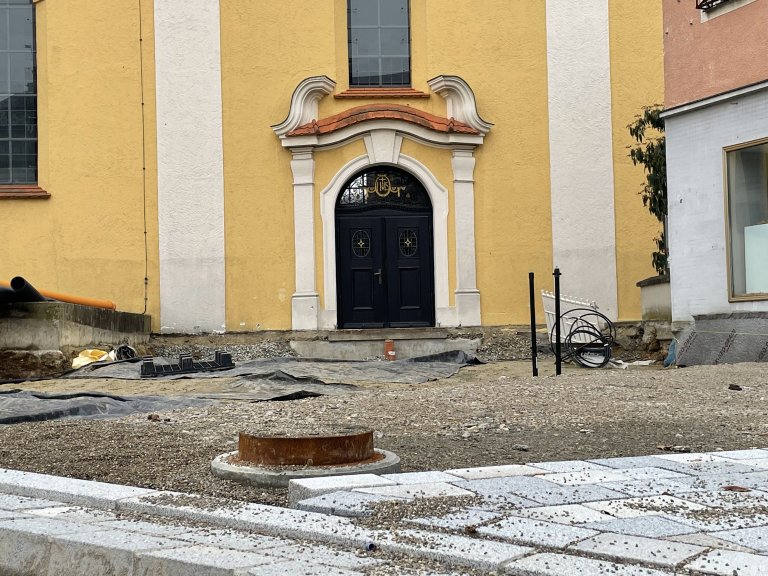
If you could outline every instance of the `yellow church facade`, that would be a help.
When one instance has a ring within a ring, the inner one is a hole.
[[[661,8],[616,0],[591,0],[575,3],[558,0],[340,0],[267,2],[234,0],[143,0],[115,3],[0,0],[10,34],[0,51],[7,62],[6,99],[9,117],[7,173],[0,164],[0,280],[21,274],[39,288],[112,299],[121,310],[151,314],[153,331],[168,333],[308,329],[524,324],[528,319],[528,272],[535,272],[540,288],[550,288],[555,264],[563,271],[563,292],[594,301],[613,320],[636,320],[641,316],[637,281],[654,273],[649,260],[658,226],[637,197],[644,174],[628,160],[628,124],[643,106],[661,101],[663,89]],[[15,129],[16,107],[26,105],[25,128]]]

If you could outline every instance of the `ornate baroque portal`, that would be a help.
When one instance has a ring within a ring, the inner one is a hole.
[[[447,118],[435,116],[411,107],[391,104],[372,105],[353,108],[329,118],[318,119],[318,101],[333,91],[336,83],[323,75],[303,80],[293,93],[289,115],[283,122],[272,127],[284,147],[292,153],[291,167],[293,175],[296,290],[292,298],[292,327],[297,330],[334,329],[340,325],[337,259],[337,205],[345,200],[340,197],[354,178],[372,167],[383,166],[399,168],[422,185],[431,206],[431,218],[432,278],[435,316],[428,323],[439,326],[473,326],[481,324],[480,295],[476,281],[474,210],[474,149],[481,144],[492,125],[478,115],[474,94],[463,79],[453,76],[439,76],[429,81],[430,89],[447,100]],[[366,152],[343,165],[318,196],[322,221],[324,297],[322,308],[316,284],[315,221],[313,206],[315,200],[314,151],[334,147],[356,139],[364,140]],[[400,152],[403,139],[410,139],[424,145],[451,150],[453,175],[456,276],[454,306],[450,306],[448,259],[448,234],[449,200],[448,190],[423,163]],[[362,193],[382,198],[395,194],[399,184],[375,177]],[[406,233],[402,239],[403,250],[409,251],[415,240]],[[368,243],[361,229],[359,249],[364,252]],[[378,321],[365,322],[361,325],[376,325]],[[403,325],[419,325],[406,321]]]

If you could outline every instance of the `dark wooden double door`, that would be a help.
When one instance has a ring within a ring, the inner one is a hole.
[[[391,210],[349,215],[337,215],[337,275],[339,328],[423,327],[435,325],[432,226],[431,214],[416,214]]]

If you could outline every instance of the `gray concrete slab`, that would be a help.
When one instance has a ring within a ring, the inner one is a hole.
[[[198,576],[232,576],[245,574],[247,568],[274,563],[275,559],[256,553],[224,549],[208,546],[196,546],[166,549],[137,554],[135,561],[134,573],[144,576],[187,576],[191,574]]]
[[[166,548],[181,548],[189,545],[181,541],[117,530],[105,530],[96,532],[78,532],[57,535],[50,543],[48,574],[76,574],[80,576],[96,576],[100,574],[108,574],[112,576],[133,576],[134,559],[137,553]]]
[[[303,544],[294,544],[270,549],[267,553],[268,555],[285,560],[292,560],[300,562],[305,565],[317,564],[326,566],[344,568],[352,570],[359,570],[380,564],[383,561],[361,551],[359,555],[353,552],[316,544],[307,545]]]
[[[300,501],[295,504],[295,509],[306,511],[345,517],[366,517],[373,515],[373,505],[378,502],[393,501],[394,497],[357,492],[338,491]]]
[[[127,486],[46,475],[12,470],[2,469],[0,473],[0,491],[13,495],[52,500],[69,504],[107,509],[115,507],[115,502],[124,499],[150,495],[157,491]]]
[[[418,472],[387,474],[379,474],[383,478],[401,484],[445,483],[462,480],[461,478],[448,473],[432,471],[426,472]]]
[[[593,559],[550,553],[544,553],[531,556],[515,561],[505,566],[505,573],[521,576],[603,576],[610,574],[615,574],[623,576],[670,576],[672,572],[665,571]]]
[[[584,504],[585,507],[590,508],[615,518],[628,518],[640,516],[657,515],[707,509],[706,505],[689,500],[667,495],[655,495],[616,500],[593,502]]]
[[[434,528],[440,528],[455,531],[461,531],[466,529],[467,527],[474,526],[501,518],[501,516],[497,513],[473,509],[469,509],[437,517],[434,516],[422,518],[406,519],[407,523]]]
[[[466,566],[482,570],[493,570],[497,569],[507,562],[532,553],[535,549],[516,545],[447,534],[415,530],[400,530],[379,541],[381,550],[398,553],[404,553],[414,557],[433,559],[453,565]]]
[[[479,467],[447,470],[446,473],[459,477],[465,480],[475,480],[525,475],[529,476],[547,473],[548,471],[533,466],[523,465],[503,465],[499,466]]]
[[[620,457],[600,459],[593,459],[586,461],[588,462],[612,468],[621,469],[646,468],[663,468],[663,465],[668,465],[671,461],[661,459],[656,456],[639,456],[637,457]]]
[[[568,473],[590,471],[605,471],[605,467],[599,464],[592,462],[576,460],[570,460],[566,461],[546,462],[532,463],[528,463],[529,466],[546,470],[552,473]]]
[[[709,454],[715,456],[737,460],[752,459],[768,459],[768,450],[755,448],[755,449],[710,452]]]
[[[624,474],[617,470],[604,469],[602,470],[588,470],[572,472],[555,473],[547,474],[540,476],[541,479],[561,485],[573,485],[594,484],[608,482],[619,482],[631,479],[628,475]]]
[[[301,561],[284,561],[275,564],[263,565],[248,569],[240,574],[244,576],[284,576],[288,575],[315,576],[354,576],[358,575],[362,576],[363,572],[337,567],[332,567],[325,565],[311,565]]]
[[[514,515],[563,524],[572,525],[580,525],[592,522],[598,522],[605,519],[605,514],[580,504],[565,504],[567,505],[547,506],[520,510],[513,513]]]
[[[660,538],[697,533],[697,529],[687,525],[676,522],[665,517],[656,515],[625,518],[620,518],[584,524],[585,528],[606,532],[655,538]]]
[[[702,574],[718,576],[765,576],[768,572],[768,556],[764,556],[740,552],[716,550],[707,553],[693,560],[685,565],[686,569],[694,571],[698,574]]]
[[[365,488],[356,488],[352,491],[363,493],[409,500],[417,498],[467,497],[476,496],[473,492],[461,488],[449,483],[441,482],[425,484],[406,484],[390,486],[384,486]]]
[[[579,541],[595,536],[599,533],[593,530],[529,518],[511,516],[500,521],[477,529],[478,534],[518,544],[550,548],[564,548]]]
[[[711,533],[711,536],[727,541],[750,548],[759,553],[768,554],[768,525],[758,527],[716,532]]]
[[[752,549],[717,538],[709,534],[701,532],[694,532],[696,533],[670,536],[664,538],[668,540],[701,546],[711,548],[750,553],[755,553]]]
[[[587,554],[621,561],[640,562],[672,569],[677,565],[707,550],[703,547],[651,538],[605,533],[575,544],[569,549]]]
[[[61,503],[55,501],[14,495],[12,494],[0,494],[0,510],[11,511],[18,511],[39,508],[50,508],[58,505]]]
[[[342,490],[351,490],[355,488],[360,488],[382,486],[396,486],[396,481],[388,480],[376,474],[360,474],[352,476],[333,476],[291,480],[288,485],[289,506],[294,506],[297,502],[325,494]]]
[[[544,505],[554,505],[579,503],[625,497],[624,494],[596,485],[564,486],[547,481],[538,476],[517,476],[511,477],[467,481],[454,483],[454,485],[473,492],[485,497],[496,498],[506,495],[521,498]]]

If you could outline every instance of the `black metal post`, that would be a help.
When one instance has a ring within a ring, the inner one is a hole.
[[[538,376],[537,353],[536,324],[535,299],[534,276],[534,272],[529,272],[529,283],[530,305],[531,327],[531,343],[532,373],[534,377]]]
[[[553,274],[554,278],[555,294],[555,348],[556,375],[561,375],[562,371],[561,340],[561,317],[560,294],[560,278],[561,274],[559,267],[555,267]]]

